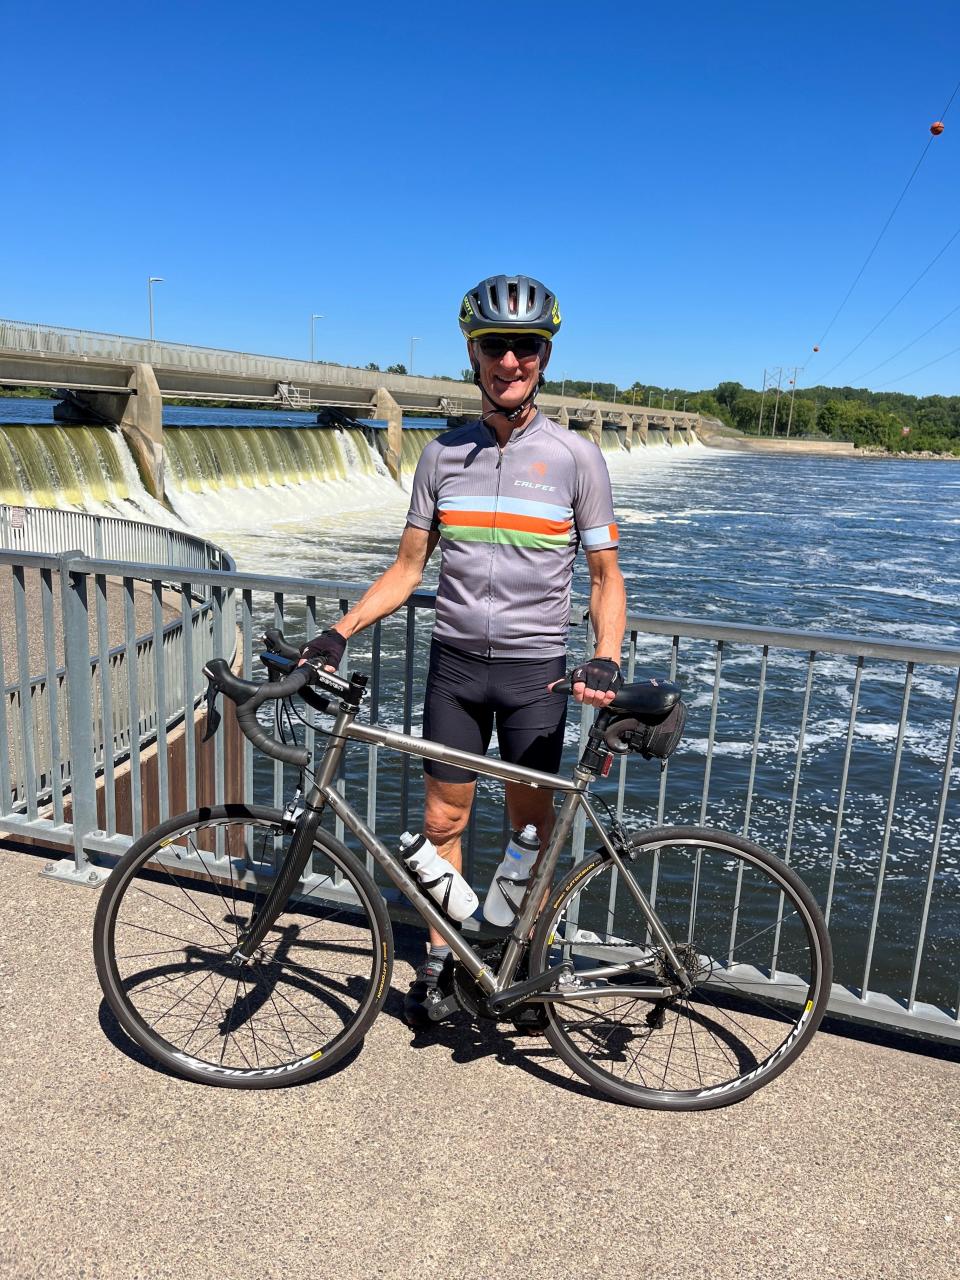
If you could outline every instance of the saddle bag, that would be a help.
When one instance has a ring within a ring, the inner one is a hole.
[[[624,716],[613,721],[604,732],[604,740],[609,750],[617,754],[632,752],[637,753],[648,759],[666,760],[675,750],[682,736],[686,715],[685,703],[678,700],[667,710],[661,713],[647,712]]]

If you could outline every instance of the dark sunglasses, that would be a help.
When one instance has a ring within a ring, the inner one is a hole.
[[[485,356],[495,359],[503,358],[507,351],[512,351],[518,359],[528,359],[542,356],[546,348],[546,342],[543,338],[533,335],[520,335],[516,337],[508,337],[497,335],[483,336],[476,340],[480,349]]]

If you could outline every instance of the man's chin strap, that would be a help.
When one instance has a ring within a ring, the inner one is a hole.
[[[480,378],[479,370],[475,368],[473,378],[474,383],[495,407],[494,411],[481,416],[483,421],[496,414],[502,415],[511,423],[515,422],[535,401],[537,395],[545,382],[544,373],[540,373],[537,385],[533,392],[517,408],[510,410],[499,405],[497,401],[490,392],[483,384]]]

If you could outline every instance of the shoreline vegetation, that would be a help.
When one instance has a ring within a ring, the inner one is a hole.
[[[729,380],[709,390],[693,391],[635,383],[625,390],[611,383],[568,379],[544,382],[544,392],[578,399],[620,403],[652,412],[679,409],[713,418],[746,442],[752,438],[764,448],[775,442],[800,440],[812,443],[850,443],[859,456],[894,456],[943,459],[960,458],[960,396],[913,396],[898,392],[874,392],[864,388],[820,386],[761,393]],[[0,387],[0,398],[50,399],[50,390],[36,387]],[[185,397],[165,401],[171,405],[213,408],[237,408],[232,401],[198,401]],[[246,408],[276,410],[276,403],[266,402]]]

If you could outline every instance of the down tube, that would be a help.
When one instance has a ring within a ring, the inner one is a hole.
[[[489,969],[446,916],[436,908],[431,899],[424,894],[417,881],[412,877],[339,793],[331,785],[321,788],[325,802],[373,856],[396,887],[407,896],[425,922],[441,934],[458,958],[483,989],[492,994],[496,988],[495,980]]]

